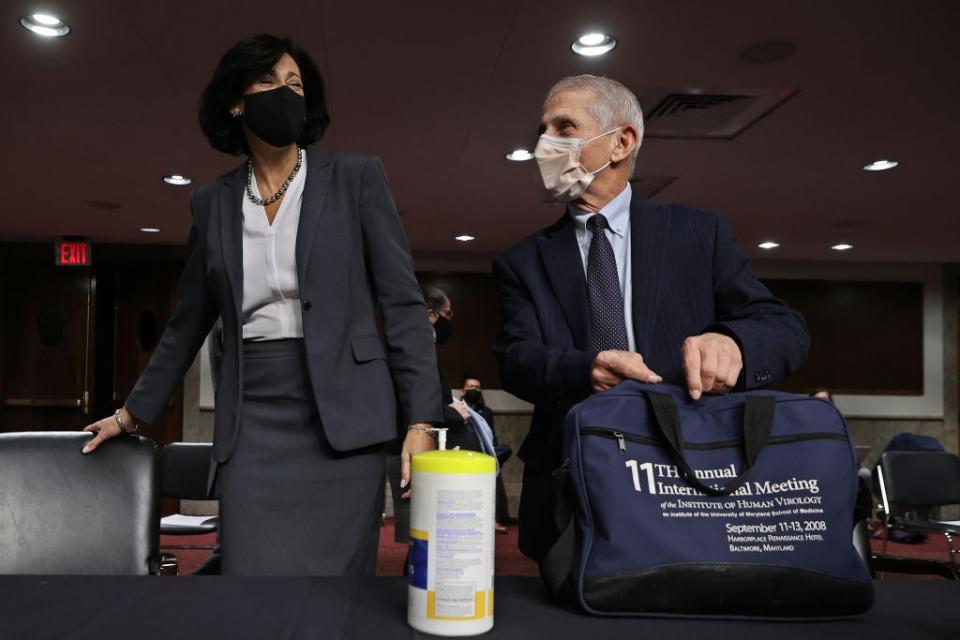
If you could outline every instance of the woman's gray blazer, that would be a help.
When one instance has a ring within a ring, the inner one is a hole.
[[[420,288],[415,277],[410,251],[380,161],[373,156],[325,151],[315,144],[307,147],[307,174],[295,250],[310,382],[326,436],[333,449],[346,451],[394,439],[413,423],[443,421],[435,348]],[[150,424],[161,414],[219,315],[223,318],[223,356],[220,383],[217,387],[213,459],[224,463],[231,455],[239,426],[243,374],[241,309],[243,281],[241,206],[247,178],[246,165],[198,188],[191,197],[193,224],[189,236],[186,261],[178,287],[176,308],[148,365],[125,403],[136,419]],[[382,314],[386,349],[378,336],[376,310]]]

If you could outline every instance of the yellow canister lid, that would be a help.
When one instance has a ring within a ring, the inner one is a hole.
[[[496,461],[494,457],[480,452],[467,450],[433,450],[412,456],[412,471],[416,473],[461,474],[477,474],[496,473]]]

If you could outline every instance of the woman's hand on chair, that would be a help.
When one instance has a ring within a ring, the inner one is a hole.
[[[114,416],[111,415],[89,425],[84,428],[83,431],[95,433],[95,437],[88,442],[81,451],[86,454],[93,451],[103,442],[120,435],[122,432]],[[122,419],[129,425],[134,421],[125,408],[120,410]]]

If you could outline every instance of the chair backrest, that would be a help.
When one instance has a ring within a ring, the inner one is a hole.
[[[945,451],[943,446],[935,437],[907,432],[902,432],[893,436],[883,451],[911,451],[916,450]]]
[[[94,435],[82,432],[25,432],[0,434],[0,574],[90,574],[143,575],[156,572],[159,560],[159,497],[155,445],[145,438],[125,436],[105,442],[92,454],[82,454],[81,449]]]
[[[209,500],[214,499],[207,494],[207,489],[212,449],[212,443],[186,443],[179,442],[169,444],[162,448],[159,454],[161,496],[195,500]]]
[[[882,487],[884,500],[890,503],[907,506],[926,507],[954,504],[960,504],[960,457],[951,453],[930,451],[889,451],[882,454],[880,466]]]

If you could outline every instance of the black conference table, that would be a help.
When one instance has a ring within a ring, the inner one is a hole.
[[[391,640],[435,637],[415,632],[406,625],[406,584],[403,578],[370,578],[354,581],[336,578],[182,576],[178,577],[2,576],[0,580],[0,636],[3,640],[86,639],[219,639],[382,638]],[[496,579],[495,628],[483,638],[521,638],[525,640],[639,638],[709,640],[759,638],[780,640],[813,638],[819,640],[960,638],[960,583],[944,581],[877,581],[875,608],[860,619],[823,622],[728,621],[624,618],[596,618],[550,605],[537,578],[503,576]]]

